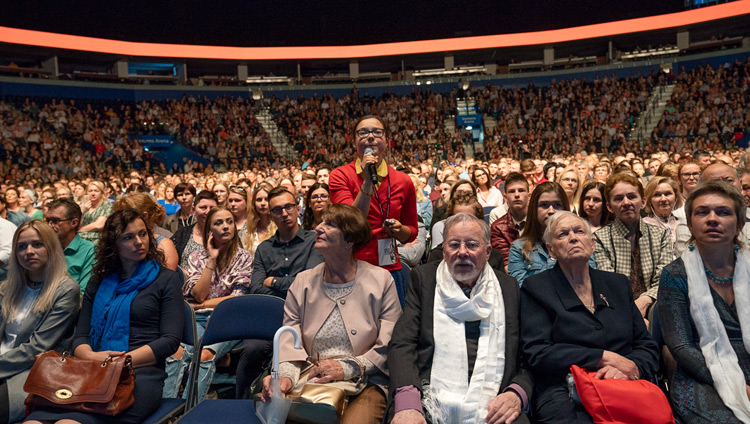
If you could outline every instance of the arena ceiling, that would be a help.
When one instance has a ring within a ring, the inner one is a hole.
[[[121,0],[98,2],[39,2],[31,1],[5,2],[0,18],[0,26],[102,38],[140,42],[253,47],[293,46],[353,45],[501,34],[557,29],[684,11],[684,0],[637,0],[623,1],[601,0],[464,0],[449,2],[433,2],[397,0],[376,2],[359,0],[339,1],[268,0],[264,1],[163,1]]]

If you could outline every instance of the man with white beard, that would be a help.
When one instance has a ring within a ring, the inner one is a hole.
[[[395,326],[388,352],[390,383],[389,401],[386,412],[387,421],[396,424],[423,424],[426,416],[432,423],[529,423],[526,413],[533,385],[528,371],[523,368],[519,354],[519,286],[513,278],[486,265],[491,251],[489,226],[482,220],[468,214],[460,213],[447,219],[445,223],[442,261],[428,263],[413,269],[403,314]]]

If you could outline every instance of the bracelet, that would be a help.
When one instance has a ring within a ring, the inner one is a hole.
[[[215,267],[213,268],[207,266],[204,268],[212,271],[216,270],[215,269]]]
[[[369,197],[372,197],[375,193],[375,189],[373,186],[371,193],[368,193],[364,190],[362,190],[360,191]]]

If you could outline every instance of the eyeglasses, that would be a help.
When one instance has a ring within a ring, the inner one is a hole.
[[[685,173],[681,174],[682,177],[689,178],[693,178],[697,179],[700,175],[700,172],[696,172],[694,173]]]
[[[297,204],[290,203],[283,206],[278,206],[271,209],[272,213],[280,217],[283,213],[283,211],[285,211],[289,214],[290,214],[297,208]]]
[[[448,242],[443,246],[450,251],[455,252],[459,250],[462,244],[470,252],[476,252],[480,250],[484,244],[484,243],[474,240],[469,240],[465,242],[454,240]]]
[[[325,194],[322,194],[318,195],[313,195],[311,196],[311,200],[327,200],[329,197],[329,195]]]
[[[368,137],[371,133],[375,138],[380,138],[384,136],[385,132],[383,128],[361,128],[357,130],[356,129],[356,134],[359,138],[363,138]]]
[[[239,194],[246,195],[246,191],[247,192],[245,188],[241,186],[231,186],[229,190],[233,192],[235,192]]]
[[[57,225],[61,223],[62,222],[70,221],[73,219],[67,219],[51,218],[45,217],[44,221],[51,225]]]

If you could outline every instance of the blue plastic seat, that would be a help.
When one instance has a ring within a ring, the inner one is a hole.
[[[195,352],[200,352],[203,346],[225,341],[249,339],[272,340],[276,331],[283,325],[284,301],[278,297],[266,295],[247,295],[229,298],[223,301],[216,307],[212,313],[200,344]],[[203,400],[183,416],[178,423],[208,423],[218,421],[228,423],[232,422],[255,423],[260,422],[255,415],[254,400],[223,400]]]
[[[250,400],[222,399],[217,400],[207,400],[202,402],[187,414],[177,421],[180,424],[203,424],[215,422],[226,423],[261,424],[255,413],[254,402]]]
[[[487,207],[483,207],[484,217],[486,223],[489,224],[489,222],[490,214],[495,207],[493,206],[485,206]]]
[[[181,398],[163,398],[161,404],[160,408],[144,421],[143,424],[159,424],[166,423],[178,416],[190,410],[196,404],[197,388],[197,378],[192,371],[188,377],[188,383],[186,389],[188,392],[188,401]],[[183,302],[184,304],[185,321],[182,339],[182,343],[195,346],[197,337],[197,330],[194,310],[187,302]],[[194,362],[197,361],[192,361],[190,368],[192,370],[196,369]]]

